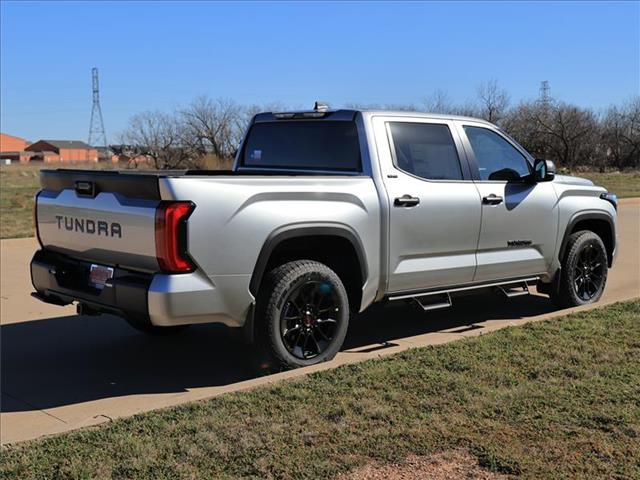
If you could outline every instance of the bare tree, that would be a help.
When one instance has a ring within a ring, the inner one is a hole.
[[[247,124],[251,121],[252,117],[257,114],[263,112],[284,112],[288,110],[295,110],[294,108],[288,107],[284,104],[280,102],[271,102],[260,105],[254,104],[243,108],[243,115],[245,119]]]
[[[493,79],[478,86],[477,91],[477,95],[480,103],[479,108],[479,115],[486,120],[493,123],[498,123],[504,117],[509,106],[510,100],[509,94],[499,86],[497,80]]]
[[[640,168],[640,96],[633,97],[620,106],[612,106],[599,117],[591,110],[551,99],[544,102],[536,100],[521,103],[513,108],[509,108],[509,95],[498,84],[495,79],[478,87],[478,103],[454,104],[444,90],[437,90],[422,103],[430,112],[479,117],[498,124],[534,155],[553,159],[562,167],[596,167],[603,170],[611,166],[618,168]],[[174,115],[157,112],[144,112],[131,118],[128,128],[121,136],[122,144],[116,152],[122,157],[132,159],[149,158],[156,168],[229,168],[252,116],[262,111],[286,111],[287,107],[278,103],[262,105],[242,106],[232,101],[201,96]],[[413,105],[374,104],[364,105],[352,103],[345,108],[392,110],[421,110]]]
[[[471,117],[480,117],[482,116],[479,111],[477,106],[471,101],[467,101],[462,104],[454,105],[452,110],[450,113],[454,115],[457,115]]]
[[[371,103],[367,104],[350,102],[350,103],[345,104],[345,108],[349,109],[360,110],[369,110],[392,111],[420,111],[421,109],[412,104],[387,104]]]
[[[635,96],[630,99],[620,107],[616,106],[610,107],[605,113],[601,127],[601,138],[606,157],[611,160],[609,162],[619,169],[640,167],[640,96]]]
[[[182,127],[175,117],[158,111],[148,111],[133,116],[130,120],[127,129],[121,134],[120,138],[123,145],[123,153],[131,158],[143,156],[149,158],[156,169],[167,169],[188,168],[196,164],[193,154],[182,142],[184,134]]]
[[[231,100],[219,99],[214,100],[206,96],[199,96],[187,108],[181,111],[181,120],[184,126],[185,142],[202,155],[212,154],[222,159],[228,159],[233,157],[240,143],[246,127],[247,117],[244,108]]]
[[[542,104],[538,102],[529,102],[521,104],[504,117],[503,127],[508,132],[529,151],[536,156],[549,157],[566,167],[583,166],[600,166],[601,157],[598,153],[597,135],[598,125],[596,117],[593,111],[564,103],[556,102],[548,104]]]
[[[604,170],[604,165],[599,164],[597,154],[597,121],[593,111],[564,103],[561,103],[552,108],[552,130],[548,133],[556,140],[550,144],[554,146],[558,158],[565,166],[597,166]]]
[[[502,128],[506,131],[522,145],[529,152],[536,157],[544,158],[547,156],[548,144],[547,134],[540,125],[538,118],[548,118],[540,103],[536,102],[522,102],[506,114],[501,123]],[[545,124],[551,121],[545,120]]]
[[[449,96],[446,91],[440,89],[436,89],[431,95],[424,99],[424,105],[427,112],[442,114],[451,114],[455,108]]]

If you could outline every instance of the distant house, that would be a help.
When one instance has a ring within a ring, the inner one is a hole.
[[[0,133],[0,152],[19,151],[24,151],[28,144],[28,143],[25,139],[3,133]]]
[[[33,154],[30,160],[38,160],[48,162],[78,162],[87,161],[98,162],[98,150],[81,141],[63,140],[40,140],[28,146],[25,150]]]
[[[0,133],[0,160],[4,160],[19,161],[23,162],[28,161],[32,154],[32,152],[26,152],[25,150],[29,144],[25,139],[3,133]]]
[[[46,162],[81,162],[88,161],[97,162],[99,158],[98,150],[81,141],[65,140],[40,140],[34,143],[30,144],[25,139],[3,133],[0,133],[0,160],[10,160],[16,162],[41,161]]]

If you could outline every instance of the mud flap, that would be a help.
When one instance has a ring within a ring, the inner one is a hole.
[[[542,293],[551,297],[559,295],[560,280],[562,272],[562,267],[558,267],[551,282],[547,283],[538,282],[536,285],[536,289],[538,293]]]

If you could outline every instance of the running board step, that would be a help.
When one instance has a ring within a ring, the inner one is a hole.
[[[517,284],[503,285],[498,285],[497,287],[506,297],[510,298],[527,295],[531,295],[530,294],[529,286],[526,280],[522,282]]]
[[[497,288],[507,297],[513,297],[530,294],[529,286],[534,284],[540,280],[540,276],[535,276],[516,280],[511,280],[483,283],[472,284],[464,286],[452,286],[441,290],[423,291],[419,291],[412,293],[401,293],[387,297],[389,301],[406,300],[415,300],[425,311],[440,308],[452,307],[451,293],[455,293],[490,288],[492,287]],[[430,303],[427,301],[429,297],[433,298]]]
[[[452,307],[452,302],[450,294],[448,292],[438,296],[440,298],[433,298],[432,299],[433,295],[429,295],[418,297],[411,297],[425,312],[428,311]]]

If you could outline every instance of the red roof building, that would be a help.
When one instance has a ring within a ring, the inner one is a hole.
[[[40,140],[26,147],[26,151],[33,152],[32,160],[41,160],[47,162],[57,161],[62,162],[80,162],[87,161],[98,162],[98,150],[81,141],[59,140]]]
[[[25,139],[3,133],[0,133],[0,160],[7,160],[24,162],[28,161],[32,154],[31,152],[27,152],[25,151],[29,143]]]
[[[29,143],[25,139],[3,133],[0,133],[0,152],[13,152],[24,151]]]

